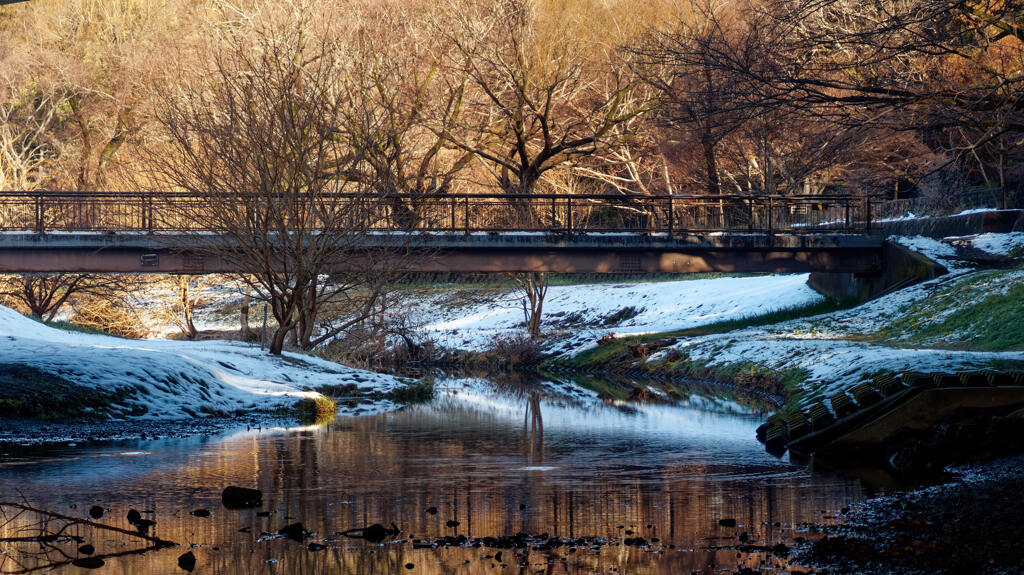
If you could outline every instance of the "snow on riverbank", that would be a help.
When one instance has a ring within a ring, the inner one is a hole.
[[[714,366],[751,362],[776,371],[799,369],[808,373],[801,386],[806,393],[804,404],[847,388],[880,371],[959,371],[988,368],[1006,362],[1024,362],[1024,351],[983,352],[954,349],[971,340],[970,327],[963,333],[948,334],[948,340],[921,342],[912,338],[914,330],[942,322],[945,317],[994,295],[1005,295],[1009,289],[1024,282],[1024,271],[1007,270],[1000,272],[975,271],[966,263],[956,259],[956,249],[943,241],[917,238],[889,238],[918,251],[946,266],[951,273],[846,310],[754,328],[682,340],[673,347],[651,356],[647,361],[657,361],[673,350],[684,353],[691,359]],[[972,239],[975,247],[994,254],[1011,254],[1020,234],[986,234]],[[910,322],[899,320],[916,309],[926,311],[923,317]],[[893,331],[893,325],[912,325],[909,332]]]
[[[139,415],[146,418],[180,419],[203,413],[266,410],[293,405],[299,399],[319,395],[307,390],[323,385],[351,385],[363,391],[387,392],[402,384],[392,377],[350,368],[315,358],[286,353],[283,357],[274,357],[249,344],[224,341],[202,341],[134,340],[59,330],[34,321],[0,305],[0,368],[29,367],[63,379],[70,383],[106,392],[129,391],[131,396],[112,412],[116,415]],[[386,401],[361,409],[359,413],[391,409],[395,406]]]
[[[607,334],[625,335],[663,332],[684,329],[818,303],[825,298],[806,285],[808,275],[802,274],[643,283],[551,286],[544,303],[543,331],[564,335],[551,351],[560,351],[587,342],[593,342]],[[524,316],[518,297],[507,293],[490,301],[471,306],[450,308],[439,305],[440,297],[426,304],[432,317],[419,331],[445,348],[478,351],[489,348],[497,337],[524,336]]]

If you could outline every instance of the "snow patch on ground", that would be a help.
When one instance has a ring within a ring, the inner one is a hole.
[[[696,360],[718,365],[751,362],[776,370],[802,369],[808,373],[801,387],[808,392],[805,403],[813,402],[817,397],[828,396],[857,384],[871,374],[881,371],[955,371],[983,369],[996,360],[1011,360],[1024,361],[1024,352],[977,352],[919,348],[902,348],[852,341],[814,339],[761,332],[752,332],[685,340],[674,347]]]
[[[906,347],[856,341],[859,337],[879,331],[917,302],[921,302],[946,286],[963,281],[972,281],[970,268],[953,259],[945,243],[910,238],[906,245],[915,245],[954,271],[941,277],[906,288],[852,308],[822,315],[788,321],[769,326],[687,339],[652,356],[647,361],[656,361],[673,349],[687,354],[691,359],[721,366],[738,363],[751,362],[776,371],[799,369],[807,371],[807,379],[800,385],[808,393],[805,403],[850,387],[879,371],[960,371],[986,368],[996,361],[1024,361],[1024,351],[984,352],[930,348],[921,346]],[[998,282],[974,281],[970,292],[975,299],[1003,292],[1024,279],[1024,272],[1009,272]],[[942,321],[943,315],[935,315],[929,321]]]
[[[957,251],[953,245],[940,240],[919,235],[910,237],[904,236],[891,236],[888,240],[899,244],[926,257],[931,260],[944,266],[951,272],[966,269],[964,265],[956,261]]]
[[[292,406],[298,399],[320,395],[308,389],[324,385],[353,385],[360,390],[387,392],[402,384],[393,377],[350,368],[313,357],[287,353],[277,358],[249,344],[225,341],[204,341],[134,340],[59,330],[29,319],[0,305],[0,363],[30,366],[62,378],[74,384],[105,391],[133,389],[133,397],[125,402],[125,413],[145,411],[142,417],[156,419],[183,419],[203,411],[264,410]],[[390,402],[381,402],[372,408],[359,408],[358,413],[395,408]]]
[[[567,342],[595,341],[606,334],[625,335],[663,332],[684,329],[818,303],[825,298],[806,285],[807,274],[691,280],[667,282],[553,286],[549,289],[544,305],[543,330]],[[525,335],[523,311],[515,294],[507,293],[488,302],[460,308],[443,308],[439,297],[426,305],[430,319],[419,331],[445,348],[478,351],[491,347],[495,338]],[[569,348],[569,342],[548,350],[556,352]]]
[[[979,235],[974,238],[972,243],[973,247],[994,255],[1009,256],[1013,255],[1024,254],[1024,232],[1015,232],[1013,233],[988,233]]]

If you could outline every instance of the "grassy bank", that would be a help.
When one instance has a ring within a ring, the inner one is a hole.
[[[567,360],[559,360],[560,364],[565,362],[574,367],[590,369],[621,369],[635,364],[637,359],[630,351],[629,347],[666,339],[696,337],[770,325],[796,319],[834,312],[855,306],[857,302],[853,300],[826,300],[812,305],[783,309],[767,314],[714,323],[688,329],[668,332],[621,337],[583,352]]]
[[[768,314],[715,323],[690,329],[617,338],[587,350],[575,356],[551,361],[549,365],[574,369],[619,372],[626,371],[713,380],[734,384],[746,389],[770,394],[790,400],[800,395],[800,384],[807,378],[807,372],[801,369],[778,370],[770,369],[753,362],[744,362],[713,365],[706,361],[694,360],[684,353],[674,349],[661,353],[655,352],[649,358],[644,352],[644,346],[655,347],[660,341],[724,333],[828,313],[852,307],[857,302],[827,300],[811,305],[780,310]]]
[[[980,351],[1007,351],[1024,350],[1024,266],[1012,269],[983,271],[967,275],[947,285],[938,286],[928,297],[903,307],[888,324],[874,332],[851,339],[894,345],[925,345],[930,347]]]
[[[0,364],[0,417],[18,417],[54,421],[70,419],[105,419],[110,415],[109,410],[137,393],[136,388],[126,387],[113,391],[95,389],[75,384],[59,376],[22,364]]]

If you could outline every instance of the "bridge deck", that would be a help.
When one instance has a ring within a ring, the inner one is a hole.
[[[821,271],[873,274],[881,270],[882,238],[847,234],[777,234],[723,233],[670,236],[666,234],[628,234],[444,233],[415,233],[401,242],[419,256],[402,260],[410,271],[431,272],[509,272],[524,271],[576,273],[808,272]],[[28,232],[0,232],[0,272],[212,273],[237,271],[217,258],[181,248],[189,239],[173,234],[70,232],[39,234]],[[394,244],[394,234],[381,233],[368,235],[359,247],[374,249]],[[358,258],[339,264],[338,271],[360,264]]]
[[[856,196],[670,196],[542,194],[522,196],[500,194],[398,195],[382,198],[337,194],[317,196],[307,209],[314,219],[325,215],[337,227],[338,214],[353,215],[372,231],[364,239],[367,250],[402,236],[419,254],[407,264],[414,271],[506,272],[517,271],[631,273],[654,272],[793,272],[822,271],[876,273],[881,267],[881,240],[869,237],[873,201]],[[237,211],[237,220],[247,222],[253,213],[278,213],[285,198],[245,193],[213,198],[190,193],[42,192],[0,192],[0,272],[156,272],[181,273],[237,271],[214,256],[186,248],[207,230],[225,229],[222,221],[209,217],[209,206]],[[337,265],[359,266],[358,258]],[[318,220],[303,224],[318,230]]]

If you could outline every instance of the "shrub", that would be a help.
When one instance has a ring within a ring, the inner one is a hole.
[[[485,363],[508,368],[523,365],[534,365],[542,359],[542,350],[538,343],[528,336],[524,335],[516,336],[497,336],[493,338],[491,347],[481,355]]]
[[[311,398],[305,398],[298,401],[293,408],[296,417],[300,422],[319,424],[329,422],[334,418],[337,411],[337,405],[335,401],[322,395]]]
[[[637,308],[633,306],[627,306],[604,318],[603,325],[607,326],[619,324],[634,318],[641,314],[644,310],[644,308]]]
[[[431,401],[435,396],[436,392],[434,382],[429,379],[424,379],[398,388],[390,392],[388,396],[393,402],[406,404],[423,403]]]

